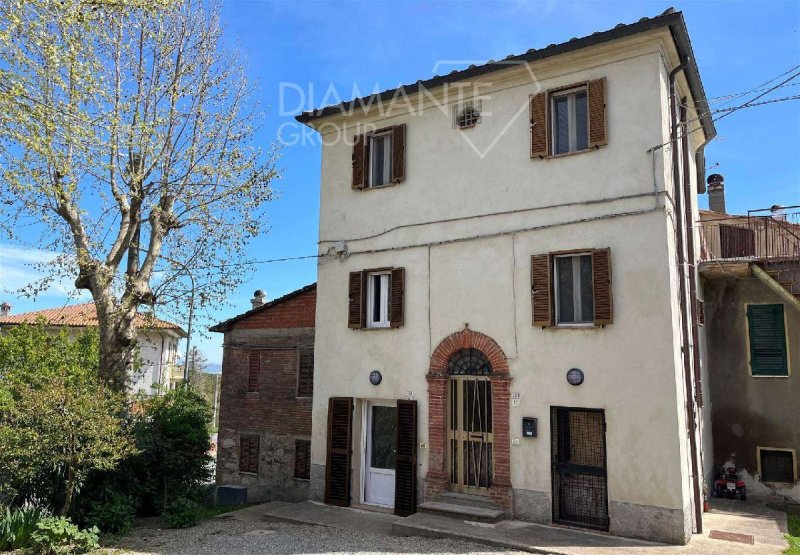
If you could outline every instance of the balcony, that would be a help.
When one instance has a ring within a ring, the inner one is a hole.
[[[768,209],[750,211],[747,216],[716,214],[706,212],[702,213],[698,224],[700,228],[700,262],[712,262],[719,261],[748,263],[753,262],[771,263],[800,261],[800,206],[792,206],[776,211]]]

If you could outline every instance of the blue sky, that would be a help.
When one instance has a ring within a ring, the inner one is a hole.
[[[238,45],[249,64],[249,75],[259,83],[261,100],[268,109],[266,123],[258,138],[266,146],[275,141],[280,131],[285,142],[279,163],[283,177],[275,184],[281,195],[269,208],[269,232],[251,244],[252,256],[260,259],[316,254],[319,202],[320,148],[313,136],[303,144],[291,144],[299,131],[291,115],[281,114],[320,105],[331,84],[347,98],[355,83],[361,91],[381,90],[430,77],[438,60],[490,60],[544,46],[662,13],[670,4],[658,2],[396,2],[278,2],[225,0],[222,15],[228,42]],[[800,2],[692,1],[674,5],[684,13],[708,99],[746,91],[800,64]],[[718,122],[718,137],[707,149],[707,164],[726,176],[726,192],[729,212],[742,212],[775,204],[800,205],[800,101],[789,101],[740,111]],[[316,280],[316,261],[307,260],[260,265],[250,281],[229,295],[231,304],[211,313],[216,322],[247,310],[252,292],[260,287],[272,299]],[[34,271],[25,263],[47,255],[35,250],[10,244],[0,245],[0,288],[10,289],[33,277]],[[2,292],[16,313],[64,304],[69,283],[54,286],[35,302]],[[194,338],[212,362],[221,362],[221,335]],[[800,94],[800,79],[764,98],[777,98]],[[281,107],[281,82],[285,101]],[[700,206],[708,204],[704,195]]]

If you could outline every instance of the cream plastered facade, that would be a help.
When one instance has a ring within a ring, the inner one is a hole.
[[[173,376],[177,367],[178,347],[181,338],[169,331],[155,330],[143,331],[139,330],[138,335],[138,354],[141,365],[131,376],[129,387],[133,393],[143,393],[147,395],[156,395],[170,389]]]
[[[670,140],[668,74],[678,61],[668,30],[656,30],[481,77],[482,123],[464,132],[453,129],[451,110],[437,107],[435,88],[423,112],[359,116],[333,116],[312,122],[323,138],[320,235],[318,277],[312,455],[312,480],[324,480],[329,396],[391,400],[412,397],[418,400],[418,480],[423,483],[427,472],[428,414],[426,377],[432,353],[443,339],[468,327],[496,340],[509,361],[512,393],[519,393],[519,405],[510,408],[511,483],[520,500],[526,496],[538,507],[519,507],[518,518],[549,521],[551,478],[550,406],[605,409],[610,532],[682,542],[691,534],[691,486],[682,362],[672,171],[669,147],[647,151]],[[614,324],[601,328],[561,329],[532,327],[530,256],[548,251],[611,247]],[[529,98],[533,93],[605,77],[608,145],[594,151],[546,159],[530,159]],[[347,327],[349,272],[391,266],[405,268],[405,324],[399,329],[353,330]],[[406,178],[400,184],[372,190],[351,190],[352,139],[356,133],[406,123]],[[691,135],[689,168],[696,208],[694,151],[705,140],[700,130]],[[523,416],[538,418],[538,438],[522,438],[521,422]],[[586,382],[575,388],[564,378],[570,367],[583,369]],[[382,372],[383,382],[374,387],[367,378],[373,369]],[[689,95],[682,73],[678,79],[679,96]],[[344,242],[347,255],[333,253],[336,242]]]

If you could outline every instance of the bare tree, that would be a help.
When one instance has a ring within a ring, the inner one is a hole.
[[[48,279],[73,274],[76,288],[89,290],[95,302],[99,324],[102,374],[121,390],[132,362],[136,335],[134,317],[140,306],[167,307],[179,312],[188,302],[187,276],[192,275],[199,305],[219,302],[245,275],[246,243],[263,228],[265,203],[272,199],[271,181],[276,178],[276,150],[271,145],[264,153],[253,142],[261,118],[237,51],[222,47],[218,5],[200,0],[95,0],[0,0],[0,190],[5,234],[18,241],[17,227],[31,221],[45,230],[36,246],[63,253],[49,267]],[[43,283],[31,285],[25,292],[34,295]]]

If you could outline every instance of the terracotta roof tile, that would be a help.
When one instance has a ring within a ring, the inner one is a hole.
[[[42,317],[46,322],[52,325],[61,325],[71,327],[92,327],[97,326],[97,317],[93,301],[59,308],[54,308],[9,315],[0,317],[0,325],[30,324],[35,322]],[[184,330],[176,324],[155,317],[149,314],[138,313],[135,322],[136,326],[142,329],[160,329],[171,330],[183,337],[187,336]]]

